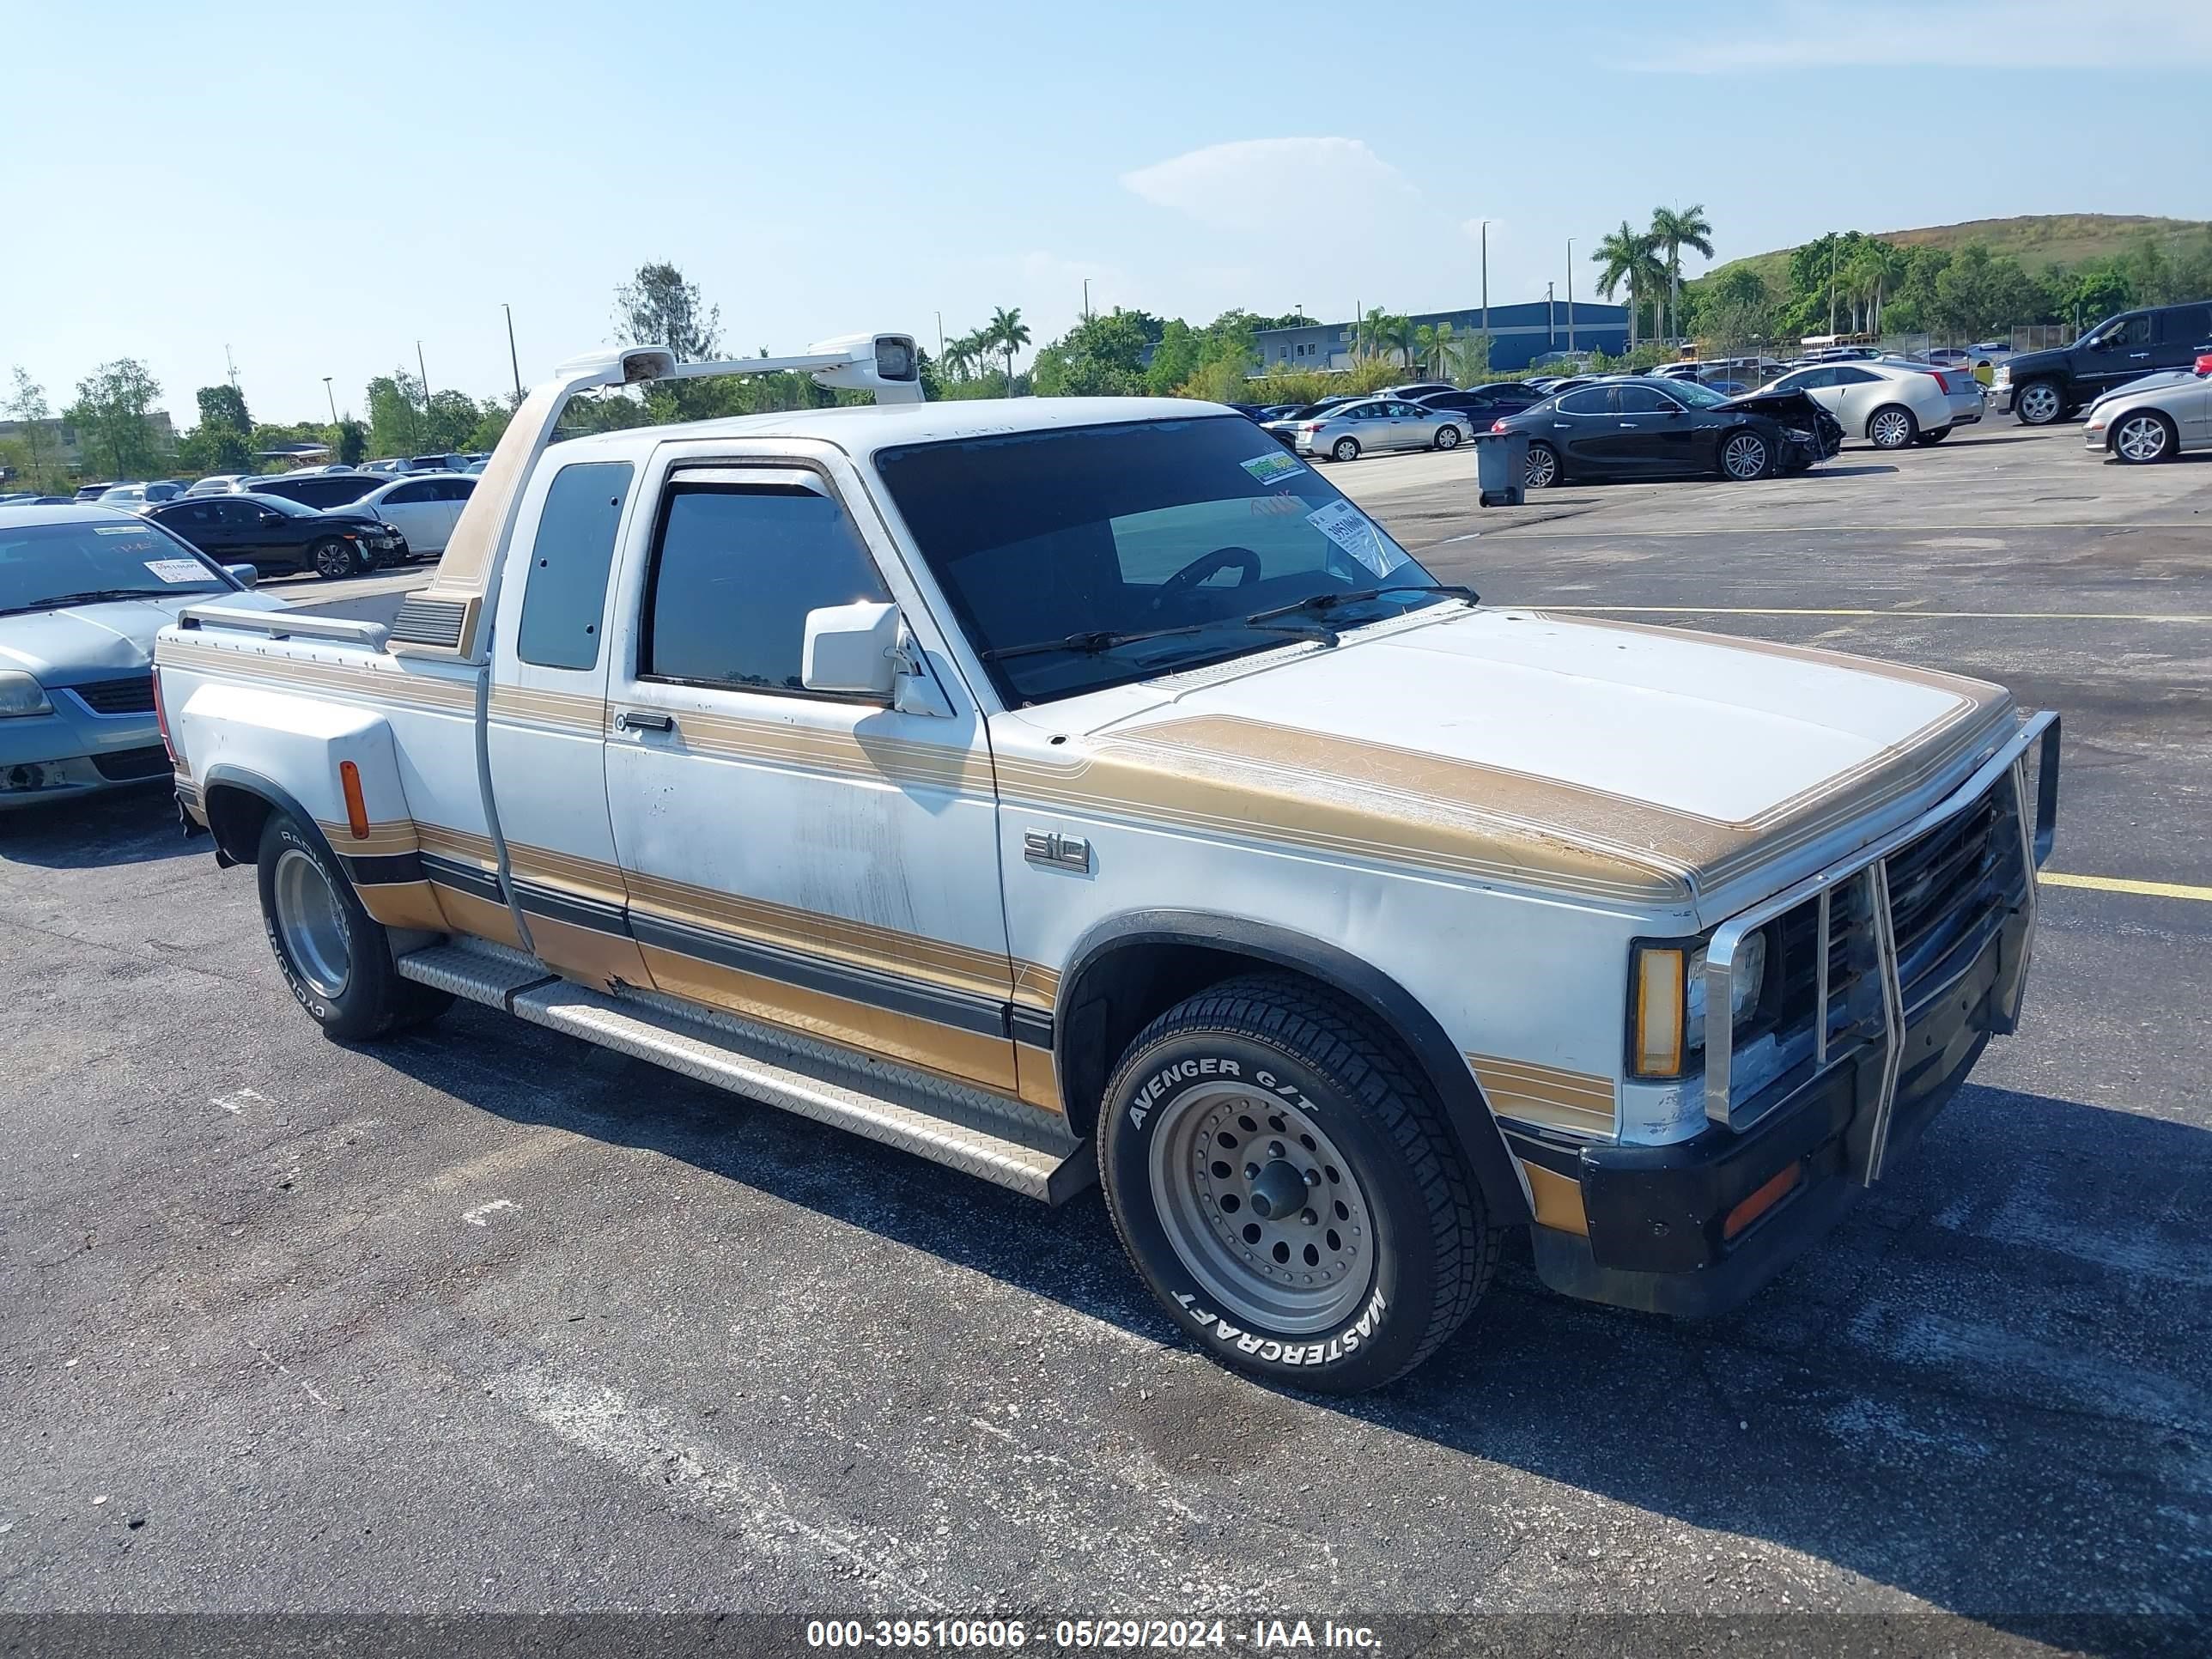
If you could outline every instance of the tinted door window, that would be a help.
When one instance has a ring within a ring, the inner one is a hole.
[[[589,670],[598,665],[599,633],[616,537],[634,470],[627,462],[580,463],[564,467],[552,479],[535,538],[518,634],[517,655],[526,663],[562,669]]]
[[[1824,384],[1839,386],[1869,383],[1883,378],[1863,369],[1848,367],[1843,367],[1823,371],[1828,377]]]
[[[1616,388],[1618,411],[1625,415],[1660,414],[1679,409],[1680,405],[1655,388],[1640,386],[1625,386]]]
[[[472,495],[474,486],[472,479],[457,477],[438,481],[438,499],[448,501],[465,501]]]
[[[642,675],[785,692],[799,690],[805,617],[814,609],[888,598],[872,561],[838,502],[802,485],[782,487],[678,486],[671,491],[663,515],[648,599],[647,630],[639,670]]]
[[[1575,391],[1560,398],[1557,405],[1559,411],[1569,415],[1589,416],[1607,414],[1610,410],[1613,394],[1611,388],[1589,387]]]
[[[2176,307],[2165,312],[2160,318],[2160,332],[2162,342],[2169,345],[2192,348],[2212,341],[2212,307],[2194,306]]]
[[[385,504],[397,506],[425,503],[438,498],[438,487],[434,483],[424,482],[400,485],[384,498]]]

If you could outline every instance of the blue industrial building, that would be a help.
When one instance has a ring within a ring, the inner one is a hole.
[[[1489,307],[1486,331],[1484,310],[1477,307],[1413,315],[1411,321],[1424,327],[1449,322],[1455,339],[1487,332],[1492,341],[1489,364],[1497,370],[1522,369],[1547,352],[1570,349],[1569,301],[1541,301]],[[1264,330],[1255,334],[1261,372],[1281,368],[1344,369],[1352,366],[1357,324],[1347,322]],[[1572,305],[1572,347],[1619,356],[1626,349],[1628,321],[1626,307],[1577,301]]]

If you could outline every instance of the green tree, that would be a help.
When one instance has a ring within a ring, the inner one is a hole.
[[[1146,388],[1145,350],[1150,343],[1143,318],[1118,309],[1109,313],[1093,315],[1038,352],[1032,375],[1035,390],[1041,396],[1133,395]]]
[[[641,265],[631,282],[617,289],[615,318],[617,337],[623,343],[665,345],[682,362],[714,361],[721,348],[719,307],[705,305],[697,285],[687,282],[674,264],[664,262]]]
[[[1449,343],[1443,372],[1445,376],[1463,386],[1474,384],[1487,379],[1492,341],[1489,335],[1479,331],[1470,335],[1455,336]]]
[[[98,466],[112,465],[116,478],[144,477],[156,474],[163,459],[149,416],[161,385],[137,361],[126,358],[106,363],[77,385],[77,399],[64,417],[79,429],[81,444],[88,459]]]
[[[483,416],[475,399],[456,390],[442,389],[429,396],[424,428],[427,439],[424,447],[428,452],[456,452],[470,447],[470,439]]]
[[[986,327],[987,335],[993,347],[1005,354],[1006,373],[1010,386],[1013,378],[1015,354],[1031,343],[1031,330],[1023,322],[1019,307],[1010,308],[994,307],[994,315]]]
[[[360,421],[349,418],[340,422],[333,430],[332,445],[332,460],[344,465],[354,465],[367,459],[369,442],[369,428]]]
[[[42,386],[32,380],[27,371],[20,364],[12,368],[13,387],[4,407],[10,418],[24,424],[22,447],[26,459],[20,467],[27,487],[47,494],[63,481],[58,455],[49,452],[44,424],[53,417]]]
[[[1601,267],[1595,286],[1599,295],[1609,300],[1625,285],[1626,290],[1629,318],[1627,347],[1633,351],[1638,337],[1641,300],[1655,293],[1668,275],[1656,254],[1655,239],[1649,234],[1637,233],[1624,218],[1618,230],[1603,238],[1589,258]]]
[[[1695,309],[1698,337],[1722,349],[1772,340],[1775,330],[1772,301],[1766,283],[1756,270],[1747,266],[1738,266],[1716,276],[1698,295]]]
[[[246,473],[255,470],[250,440],[254,427],[242,394],[235,386],[227,383],[199,388],[195,396],[200,417],[198,428],[179,446],[179,460],[181,470],[203,473]]]
[[[241,391],[227,382],[198,389],[196,394],[201,424],[224,427],[243,437],[250,434],[254,427]]]
[[[380,458],[402,457],[422,452],[427,448],[421,380],[403,368],[398,368],[389,375],[373,378],[366,387],[366,400],[369,416],[370,446]]]
[[[2045,320],[2049,300],[2016,259],[2008,255],[1995,255],[1985,245],[1977,242],[1964,246],[1936,280],[1935,326],[1956,337],[1969,338],[2021,324]]]
[[[1686,247],[1710,259],[1713,252],[1710,239],[1713,227],[1704,216],[1703,204],[1694,204],[1686,209],[1656,208],[1649,234],[1655,248],[1663,252],[1668,276],[1669,319],[1679,325],[1681,278],[1680,275],[1681,252]],[[1662,333],[1669,338],[1676,337],[1662,328]]]
[[[1181,319],[1167,320],[1153,349],[1151,362],[1146,372],[1146,389],[1154,395],[1170,395],[1195,373],[1201,361],[1200,333]]]

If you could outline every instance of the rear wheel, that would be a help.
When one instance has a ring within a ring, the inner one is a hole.
[[[1360,453],[1360,447],[1357,440],[1349,436],[1338,439],[1332,447],[1331,452],[1334,460],[1348,463],[1357,459]]]
[[[2048,424],[2058,420],[2064,412],[2063,398],[2057,387],[2050,381],[2037,380],[2021,386],[2015,394],[2014,410],[2016,417],[2021,423],[2034,426]]]
[[[1741,429],[1724,437],[1719,453],[1720,471],[1723,477],[1734,481],[1750,481],[1766,477],[1771,463],[1771,451],[1764,437],[1750,429]]]
[[[1917,423],[1911,411],[1899,405],[1887,405],[1879,409],[1869,417],[1866,430],[1869,440],[1875,449],[1889,451],[1902,449],[1914,442],[1917,435]]]
[[[320,835],[283,811],[276,811],[264,827],[258,851],[258,886],[265,930],[286,981],[301,1005],[335,1038],[365,1039],[434,1018],[452,1005],[450,995],[401,977],[394,965],[389,934],[367,914]]]
[[[1106,1089],[1098,1141],[1102,1185],[1116,1231],[1139,1273],[1175,1323],[1222,1364],[1267,1380],[1328,1393],[1380,1387],[1422,1361],[1462,1323],[1495,1269],[1501,1242],[1442,1121],[1394,1041],[1358,1012],[1295,978],[1259,975],[1202,991],[1159,1018],[1133,1042]]]
[[[1447,424],[1440,428],[1434,439],[1434,447],[1440,450],[1450,450],[1456,447],[1462,441],[1462,435],[1459,428],[1454,425]]]
[[[2146,465],[2168,459],[2176,450],[2176,435],[2171,422],[2160,413],[2145,410],[2124,417],[2112,430],[2110,441],[2111,452],[2126,465]]]
[[[349,544],[339,538],[329,537],[318,541],[309,550],[311,563],[319,577],[326,580],[335,580],[361,573],[364,568]]]
[[[1561,472],[1558,453],[1547,444],[1535,441],[1528,448],[1524,478],[1525,488],[1531,489],[1552,488],[1560,481]]]
[[[1931,447],[1945,441],[1954,432],[1954,428],[1948,426],[1918,434],[1914,441],[1923,447]]]

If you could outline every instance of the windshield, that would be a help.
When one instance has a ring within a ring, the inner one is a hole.
[[[117,598],[159,597],[229,590],[233,585],[198,551],[155,525],[70,522],[0,527],[0,614]]]
[[[1249,622],[1256,613],[1325,596],[1433,581],[1426,571],[1325,478],[1237,419],[1215,416],[1028,432],[878,451],[876,469],[980,655],[1080,636],[1178,629],[1172,636],[1006,656],[988,664],[1000,692],[1011,707],[1065,697],[1283,644],[1281,625]],[[1392,591],[1329,611],[1331,628],[1354,627],[1440,600],[1433,594]]]

